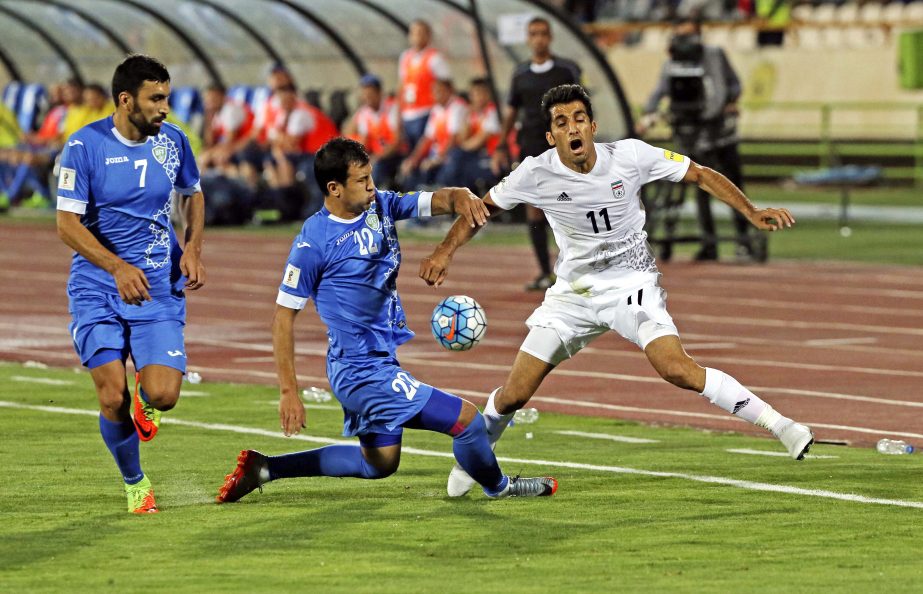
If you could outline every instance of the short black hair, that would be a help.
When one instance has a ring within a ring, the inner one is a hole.
[[[584,104],[587,114],[592,122],[593,114],[592,105],[588,93],[581,85],[575,84],[563,84],[552,88],[543,95],[541,105],[545,125],[547,130],[551,130],[551,109],[556,105],[570,103],[576,101],[580,101]]]
[[[357,141],[343,137],[337,137],[325,143],[315,155],[314,170],[317,182],[324,195],[328,195],[327,184],[332,181],[345,185],[348,177],[348,171],[351,164],[363,166],[369,163],[369,156],[364,146]]]
[[[534,24],[540,23],[545,24],[548,29],[551,30],[551,25],[549,20],[543,17],[539,16],[535,16],[528,21],[527,25],[527,29]]]
[[[83,89],[95,92],[101,96],[105,98],[107,93],[106,90],[102,84],[96,82],[92,82],[85,85]]]
[[[112,99],[117,105],[119,95],[123,92],[128,92],[132,97],[136,97],[139,90],[146,80],[161,83],[170,81],[170,75],[163,63],[152,57],[140,54],[132,54],[127,57],[117,66],[112,79]]]

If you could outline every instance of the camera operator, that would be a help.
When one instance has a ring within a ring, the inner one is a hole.
[[[685,19],[676,23],[669,48],[670,58],[663,67],[660,79],[644,108],[644,114],[636,127],[636,133],[642,137],[657,120],[657,110],[662,99],[669,98],[669,117],[677,152],[685,154],[697,162],[708,166],[723,174],[739,187],[743,186],[741,162],[738,149],[737,122],[738,112],[736,103],[741,93],[741,84],[721,47],[703,45],[699,20]],[[695,255],[696,260],[716,260],[718,256],[716,230],[708,194],[699,190],[696,195],[698,217],[702,235],[701,250]],[[739,256],[754,257],[747,220],[735,211],[733,218],[738,244],[736,252]]]

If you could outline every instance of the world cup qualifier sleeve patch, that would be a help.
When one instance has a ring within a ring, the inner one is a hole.
[[[76,183],[76,170],[74,169],[61,167],[60,171],[58,184],[58,188],[64,190],[74,191]]]
[[[664,150],[664,155],[667,160],[669,160],[681,163],[684,161],[684,156],[680,154],[670,150]]]
[[[292,288],[297,288],[300,277],[301,270],[293,265],[289,264],[286,268],[283,280],[283,285]]]

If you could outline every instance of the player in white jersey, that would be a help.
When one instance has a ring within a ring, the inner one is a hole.
[[[794,219],[788,209],[757,208],[726,177],[685,157],[630,138],[613,143],[593,143],[596,126],[589,97],[580,85],[559,85],[544,95],[541,107],[548,127],[547,140],[552,149],[537,157],[527,158],[515,171],[489,191],[484,200],[493,214],[525,202],[544,210],[560,248],[556,283],[547,291],[544,302],[526,321],[530,329],[504,385],[491,394],[483,412],[492,443],[496,443],[515,411],[525,406],[549,372],[610,329],[639,346],[662,378],[676,386],[696,391],[724,410],[768,430],[781,440],[793,458],[801,460],[814,440],[809,428],[786,418],[724,371],[699,366],[685,351],[666,307],[666,294],[659,285],[660,274],[646,240],[640,194],[642,185],[660,179],[694,184],[742,213],[757,228],[774,232],[793,225]],[[462,222],[456,222],[433,254],[421,262],[420,276],[428,283],[438,285],[445,280],[452,254],[477,232]],[[449,477],[449,495],[465,495],[472,481],[457,467]]]

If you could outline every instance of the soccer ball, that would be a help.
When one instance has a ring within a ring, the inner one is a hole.
[[[441,301],[434,310],[431,319],[431,328],[434,336],[441,346],[449,350],[462,351],[471,349],[482,340],[486,332],[487,322],[484,310],[473,298],[466,296],[450,296]]]

